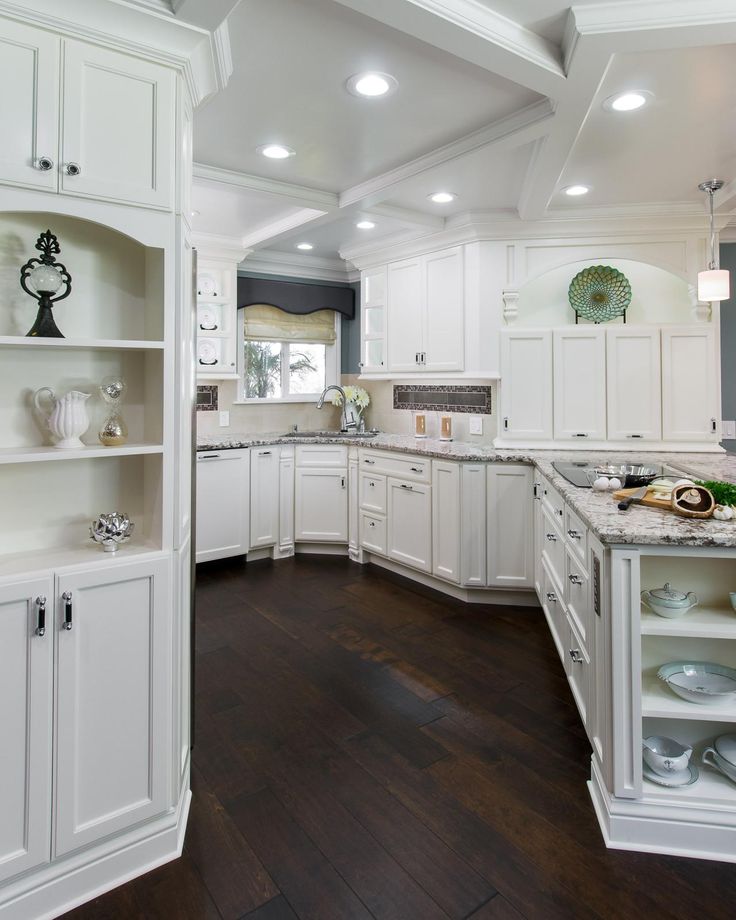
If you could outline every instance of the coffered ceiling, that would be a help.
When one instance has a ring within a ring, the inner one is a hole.
[[[713,175],[728,182],[716,202],[723,213],[736,207],[736,4],[731,0],[582,0],[572,6],[560,0],[239,0],[221,0],[229,16],[217,35],[228,37],[233,69],[228,85],[195,113],[195,230],[238,239],[247,249],[295,254],[297,242],[311,242],[313,258],[337,260],[340,252],[375,241],[375,245],[438,231],[448,220],[479,212],[535,221],[589,213],[598,219],[661,209],[704,214],[704,200],[696,185]],[[347,78],[362,71],[388,72],[399,82],[394,93],[369,100],[348,93]],[[649,103],[636,112],[612,112],[603,104],[610,96],[629,90],[645,90]],[[282,160],[266,160],[257,148],[275,142],[293,149],[294,155]],[[587,195],[571,199],[562,190],[577,183],[591,187]],[[436,204],[427,197],[438,190],[458,196],[451,203]],[[369,232],[354,227],[362,217],[376,224]],[[181,0],[175,14],[186,18],[190,0]]]

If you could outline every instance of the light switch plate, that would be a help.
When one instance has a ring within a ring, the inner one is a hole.
[[[736,440],[736,420],[722,420],[722,438],[725,440]]]
[[[476,415],[471,415],[469,418],[469,434],[482,435],[483,431],[483,420],[482,416]]]
[[[220,427],[229,427],[230,423],[230,414],[229,410],[223,410],[219,412],[219,423]]]

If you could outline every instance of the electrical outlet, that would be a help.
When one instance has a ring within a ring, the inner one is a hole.
[[[725,440],[736,440],[736,421],[732,420],[722,420],[722,438]]]
[[[476,415],[471,415],[469,418],[469,433],[475,435],[482,435],[483,431],[483,420],[482,416]]]
[[[219,427],[229,427],[230,423],[230,414],[229,410],[223,410],[219,412]]]

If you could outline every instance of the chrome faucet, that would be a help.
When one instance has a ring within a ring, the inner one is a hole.
[[[357,426],[354,420],[348,422],[346,412],[346,399],[345,392],[341,386],[337,385],[328,385],[323,391],[319,398],[316,408],[322,410],[325,398],[329,391],[334,390],[338,392],[342,397],[341,416],[341,431],[355,430]]]

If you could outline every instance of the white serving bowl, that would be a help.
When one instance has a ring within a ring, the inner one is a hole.
[[[707,662],[681,661],[668,663],[660,668],[657,674],[658,678],[666,682],[672,691],[686,701],[704,705],[716,705],[736,703],[736,670],[718,664]]]
[[[692,748],[681,744],[673,739],[661,736],[651,736],[643,740],[643,758],[646,764],[654,771],[663,776],[681,772],[687,768],[692,752]]]
[[[736,734],[725,734],[716,739],[713,746],[706,749],[702,755],[702,762],[712,766],[736,784]]]

